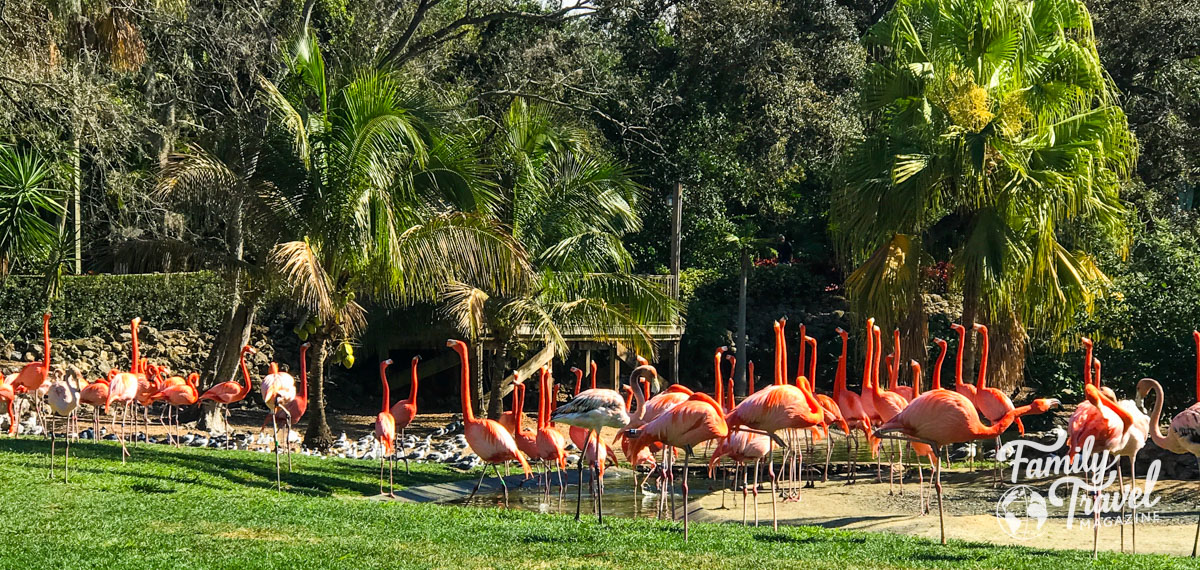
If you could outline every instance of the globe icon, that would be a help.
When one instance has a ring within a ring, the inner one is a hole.
[[[996,517],[1000,526],[1007,534],[1019,540],[1026,540],[1040,535],[1048,518],[1045,498],[1031,487],[1024,485],[1019,485],[1011,488],[1003,494],[997,503]]]

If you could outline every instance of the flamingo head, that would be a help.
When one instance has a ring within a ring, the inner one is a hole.
[[[1093,342],[1090,338],[1086,337],[1082,337],[1081,342],[1084,348],[1090,348],[1093,346]]]
[[[636,355],[636,359],[638,363],[639,366],[645,365],[649,364],[649,361],[645,358],[640,355]]]
[[[946,348],[948,343],[944,339],[938,338],[934,338],[934,342],[939,348],[944,349]]]
[[[575,374],[582,373],[582,370],[576,367],[571,367],[570,370],[573,373],[577,373]]]
[[[961,324],[957,323],[953,323],[950,325],[952,329],[953,330],[961,335],[961,334],[965,333],[965,329]]]
[[[843,329],[839,327],[835,330],[839,336],[844,339],[848,339],[848,332]]]
[[[985,335],[987,332],[987,328],[985,325],[978,323],[974,323],[973,326],[973,330],[984,333]]]
[[[1031,413],[1035,413],[1037,414],[1044,413],[1052,409],[1057,408],[1061,405],[1060,400],[1051,398],[1048,399],[1044,398],[1034,400],[1031,404]]]
[[[1137,384],[1137,398],[1140,400],[1144,398],[1158,383],[1157,381],[1150,378],[1144,378]]]
[[[417,355],[412,358],[412,363],[417,363],[421,360],[421,356],[419,355]]]
[[[131,323],[134,328],[135,327],[139,326],[142,321],[140,317],[136,317],[131,320]]]
[[[253,348],[253,347],[249,345],[245,345],[242,349],[242,353],[245,354],[256,354],[257,350]]]

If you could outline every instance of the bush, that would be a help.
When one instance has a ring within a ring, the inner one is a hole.
[[[210,272],[170,274],[65,276],[63,280],[60,298],[52,302],[52,335],[57,338],[81,338],[95,336],[127,325],[132,318],[141,317],[144,323],[159,329],[188,329],[215,334],[228,307],[229,288],[220,276]],[[0,288],[0,335],[11,339],[40,337],[41,315],[45,308],[43,298],[43,281],[41,277],[11,276]]]

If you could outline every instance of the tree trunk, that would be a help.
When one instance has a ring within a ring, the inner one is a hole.
[[[499,418],[503,410],[503,394],[506,387],[504,383],[508,371],[513,369],[508,359],[509,352],[505,343],[494,354],[491,370],[491,389],[487,406],[487,417],[494,420]]]
[[[961,323],[966,329],[966,335],[963,345],[960,349],[963,353],[963,382],[972,383],[975,377],[972,371],[975,369],[974,360],[974,344],[973,339],[975,334],[972,329],[974,323],[980,316],[980,308],[981,302],[978,284],[969,277],[964,282],[962,303],[963,309]]]
[[[739,278],[739,291],[736,345],[737,360],[734,373],[735,393],[743,397],[747,396],[747,368],[749,357],[747,334],[747,294],[748,276],[751,269],[751,261],[749,249],[743,249],[741,253],[741,266]]]
[[[1014,311],[1010,310],[988,319],[990,323],[990,340],[987,385],[996,388],[1007,394],[1012,394],[1024,385],[1024,369],[1028,345],[1026,332]]]
[[[233,307],[233,313],[224,330],[225,334],[216,338],[210,356],[215,353],[217,366],[208,387],[237,378],[241,348],[249,343],[254,318],[257,308],[257,301],[253,298],[241,297],[237,306]],[[200,418],[197,428],[214,432],[228,432],[228,428],[219,407],[214,402],[206,401],[202,407]]]
[[[469,395],[474,410],[483,410],[484,406],[483,397],[484,393],[483,384],[484,371],[483,367],[484,361],[484,350],[482,341],[476,340],[473,344],[473,349],[468,357],[472,372],[471,385],[473,393]]]
[[[930,389],[930,383],[932,379],[932,371],[927,369],[928,359],[928,316],[925,311],[924,295],[919,291],[914,291],[907,313],[900,326],[901,330],[901,356],[902,360],[899,367],[901,379],[908,378],[908,385],[912,385],[910,360],[915,360],[922,366],[924,383],[922,391]]]
[[[318,332],[319,336],[310,339],[313,356],[310,384],[312,391],[308,416],[308,426],[303,443],[307,447],[319,450],[325,450],[332,446],[334,439],[327,422],[326,409],[326,402],[324,396],[325,365],[329,340],[322,334]]]

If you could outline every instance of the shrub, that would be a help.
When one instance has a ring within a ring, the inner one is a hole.
[[[227,309],[228,287],[219,275],[209,272],[167,274],[67,276],[63,278],[60,298],[52,302],[52,334],[58,338],[80,338],[98,335],[126,325],[133,317],[141,317],[145,324],[161,329],[189,329],[215,334]],[[41,314],[44,309],[42,277],[11,276],[0,287],[0,334],[8,338],[30,338],[40,336]]]

